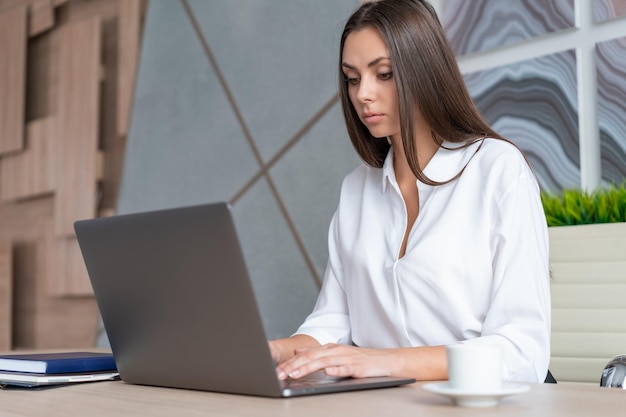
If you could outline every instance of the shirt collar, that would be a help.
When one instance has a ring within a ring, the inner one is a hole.
[[[393,166],[393,147],[390,147],[382,168],[382,192],[385,193],[389,183],[395,183],[396,181],[395,176],[395,172]]]
[[[480,140],[467,147],[462,147],[462,144],[444,141],[428,163],[424,170],[424,174],[433,181],[441,182],[449,180],[459,173],[465,166],[476,151],[483,141]],[[382,193],[386,192],[387,183],[395,183],[395,172],[393,168],[393,148],[391,147],[387,155],[382,168]]]
[[[443,142],[433,157],[429,162],[424,170],[424,174],[433,181],[442,182],[449,180],[462,171],[484,140],[480,140],[463,148],[463,144],[448,142]]]

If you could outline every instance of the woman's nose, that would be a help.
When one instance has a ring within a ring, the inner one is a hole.
[[[371,102],[375,100],[375,86],[373,82],[368,78],[363,77],[360,82],[358,87],[357,98],[363,103],[367,102]]]

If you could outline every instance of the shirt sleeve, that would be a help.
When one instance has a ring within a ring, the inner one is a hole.
[[[468,344],[487,343],[500,345],[503,352],[505,381],[532,381],[543,382],[547,373],[550,356],[550,327],[551,316],[549,262],[549,248],[547,226],[537,184],[529,170],[518,177],[518,181],[511,186],[496,203],[491,242],[494,278],[491,297],[491,304],[485,319],[481,337],[463,342]]]
[[[328,240],[329,252],[329,258],[324,277],[323,284],[313,311],[299,328],[295,334],[306,334],[317,340],[320,344],[335,343],[347,344],[351,343],[351,336],[349,315],[346,295],[341,282],[341,260],[339,248],[339,231],[338,218],[338,210],[331,221]]]

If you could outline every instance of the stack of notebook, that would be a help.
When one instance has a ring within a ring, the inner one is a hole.
[[[0,355],[0,386],[11,386],[34,387],[46,385],[56,385],[73,383],[98,381],[115,379],[119,377],[113,355],[109,353],[89,352],[64,352],[60,353],[41,353]]]

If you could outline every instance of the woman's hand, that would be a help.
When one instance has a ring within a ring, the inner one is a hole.
[[[362,378],[367,377],[397,375],[400,368],[399,364],[400,358],[392,353],[392,350],[359,348],[352,346],[333,344],[327,344],[319,347],[295,349],[295,356],[280,364],[277,368],[277,372],[279,379],[283,380],[289,377],[296,379],[314,372],[322,370],[329,376],[352,377]]]
[[[276,364],[279,364],[293,357],[296,350],[301,349],[320,346],[318,341],[307,335],[300,334],[285,338],[268,341],[269,348],[273,359]]]
[[[268,341],[268,343],[272,358],[275,364],[280,363],[281,356],[280,349],[280,344],[279,340],[274,340],[276,341]]]

